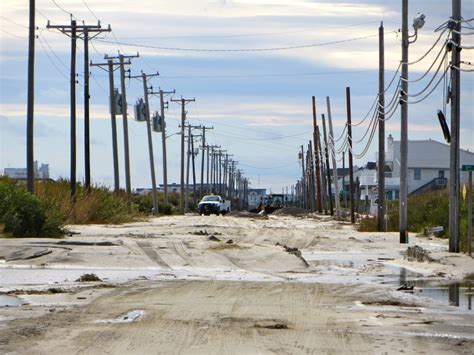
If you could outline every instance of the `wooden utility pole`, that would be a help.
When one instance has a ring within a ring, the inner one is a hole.
[[[185,133],[184,133],[186,117],[186,112],[185,108],[186,104],[190,103],[195,101],[195,99],[186,99],[182,98],[180,99],[172,99],[171,102],[176,102],[180,104],[182,109],[181,112],[181,172],[180,187],[181,191],[180,196],[180,212],[184,215],[184,207],[185,209],[184,202],[184,155],[185,150],[184,143]]]
[[[190,168],[191,142],[192,138],[191,133],[191,124],[186,127],[188,128],[187,139],[187,146],[186,167],[186,179],[185,200],[185,211],[188,212],[189,210],[189,184]]]
[[[347,116],[347,122],[349,150],[348,152],[349,156],[349,161],[350,183],[350,192],[351,214],[351,223],[354,224],[355,222],[355,210],[354,191],[354,187],[353,164],[353,157],[352,148],[353,150],[352,141],[352,136],[351,113],[351,104],[350,87],[346,87],[346,94]]]
[[[378,200],[377,204],[378,214],[377,212],[378,220],[378,231],[385,232],[385,87],[384,64],[384,27],[382,21],[379,28],[379,86],[378,109],[379,130],[378,145]]]
[[[206,136],[206,130],[210,130],[214,128],[212,127],[207,127],[203,126],[202,129],[202,139],[201,148],[202,152],[201,165],[201,171],[200,190],[200,195],[203,195],[204,187],[204,166],[205,162]]]
[[[321,181],[322,189],[321,187],[322,195],[322,202],[324,210],[324,214],[327,215],[328,213],[328,206],[327,191],[328,193],[326,178],[323,153],[322,144],[322,135],[320,131],[319,127],[317,127],[318,147],[320,165],[321,177]]]
[[[28,66],[28,85],[27,108],[27,125],[26,129],[27,143],[26,155],[27,167],[27,191],[34,194],[34,118],[34,91],[35,51],[35,28],[36,30],[35,21],[35,0],[29,0],[29,17]]]
[[[326,115],[322,114],[323,134],[324,138],[325,152],[326,167],[327,181],[328,195],[329,205],[330,215],[333,216],[334,214],[332,198],[331,176],[329,158],[329,154],[327,136],[326,125],[325,120],[325,116]]]
[[[408,48],[409,44],[408,31],[408,0],[402,0],[402,55],[401,78],[401,122],[400,145],[400,178],[399,223],[399,239],[400,243],[408,243],[407,220],[408,173],[408,167],[407,163],[408,155],[408,105],[407,101],[408,89]]]
[[[101,29],[100,22],[96,25],[77,25],[77,22],[71,18],[71,25],[51,25],[49,20],[47,26],[48,29],[56,29],[71,38],[71,57],[70,80],[70,140],[71,144],[70,161],[70,184],[71,196],[75,201],[76,187],[76,105],[76,62],[77,40],[82,34],[84,41],[84,75],[85,79],[84,98],[84,117],[85,121],[84,125],[85,151],[85,183],[88,188],[90,185],[90,146],[89,131],[90,127],[89,118],[89,62],[88,46],[90,33],[95,33],[94,37],[100,33],[106,31],[110,31],[110,25],[108,29]]]
[[[304,152],[304,148],[302,144],[301,146],[301,153],[302,173],[302,201],[303,209],[305,209],[307,208],[306,199],[306,174],[304,161],[305,157]]]
[[[76,51],[77,49],[76,44],[77,40],[76,33],[76,21],[71,19],[71,30],[70,34],[71,38],[71,57],[70,80],[70,141],[71,145],[70,158],[70,187],[72,200],[75,202],[76,198]]]
[[[459,220],[460,216],[459,212],[460,170],[460,96],[461,92],[460,81],[461,43],[461,0],[452,0],[452,14],[451,21],[453,22],[452,41],[454,45],[452,52],[451,67],[451,131],[450,154],[450,160],[449,217],[449,252],[459,253]]]
[[[314,153],[313,144],[311,139],[308,144],[307,159],[308,181],[308,198],[310,210],[314,213],[316,210],[316,203],[315,184],[315,180],[314,157]]]
[[[82,36],[84,44],[84,153],[85,175],[85,187],[90,189],[91,181],[90,147],[90,84],[89,49],[89,41],[104,32],[110,32],[111,30],[110,24],[107,29],[101,29],[100,21],[96,26],[88,26],[82,30]]]
[[[149,100],[149,96],[148,79],[159,75],[159,73],[153,74],[145,74],[143,71],[142,74],[137,76],[130,76],[128,78],[141,79],[143,83],[144,97],[145,108],[146,114],[145,113],[146,119],[147,131],[148,145],[150,165],[150,170],[152,186],[153,212],[153,214],[159,214],[159,209],[157,193],[155,172],[153,148],[151,128],[151,121]]]
[[[319,137],[318,136],[317,117],[315,96],[312,96],[313,119],[313,136],[315,152],[316,178],[317,200],[317,208],[319,213],[322,213],[321,185],[320,178],[321,177],[320,170],[320,166],[318,146]]]
[[[164,206],[168,205],[168,190],[167,167],[167,155],[166,136],[166,132],[165,109],[165,100],[164,102],[165,95],[170,95],[175,94],[175,90],[171,91],[164,91],[160,89],[158,93],[152,93],[155,94],[159,94],[160,102],[160,113],[162,129],[161,128],[162,141],[162,145],[163,167],[163,180],[164,192],[163,196],[164,200]]]
[[[335,191],[335,199],[336,215],[336,219],[340,219],[340,206],[339,195],[338,180],[337,167],[335,147],[334,142],[333,129],[331,112],[330,103],[330,98],[326,97],[328,117],[329,131],[329,137],[333,167],[333,176]]]
[[[118,141],[117,137],[116,116],[116,99],[115,95],[116,93],[114,81],[114,76],[115,66],[119,66],[122,64],[119,62],[114,62],[113,58],[106,55],[105,58],[108,61],[105,63],[92,63],[89,65],[99,67],[107,71],[109,76],[109,87],[110,97],[109,102],[111,119],[112,135],[113,164],[114,174],[114,190],[117,194],[120,189],[119,169],[118,154]],[[132,63],[129,60],[123,63],[128,65]],[[106,67],[107,69],[102,68]],[[127,138],[128,140],[128,133]]]
[[[117,57],[111,57],[106,55],[105,58],[111,60],[119,59],[119,63],[118,63],[120,71],[121,89],[122,100],[121,104],[122,116],[123,127],[124,149],[124,157],[125,173],[126,189],[127,197],[130,204],[131,196],[131,187],[130,166],[129,149],[128,126],[128,121],[126,93],[126,83],[125,85],[126,74],[125,65],[131,64],[130,59],[139,57],[138,52],[137,55],[132,55],[126,56],[121,54]],[[115,62],[114,65],[118,65]],[[124,60],[127,59],[127,62]]]

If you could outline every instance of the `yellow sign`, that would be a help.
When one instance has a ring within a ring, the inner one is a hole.
[[[464,201],[466,200],[467,190],[466,184],[464,184],[462,190],[462,196]]]

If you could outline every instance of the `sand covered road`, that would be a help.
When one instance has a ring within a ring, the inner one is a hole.
[[[259,218],[186,215],[160,218],[121,226],[71,226],[72,235],[61,240],[29,239],[0,239],[0,290],[30,303],[19,307],[0,308],[0,353],[58,354],[73,353],[95,354],[100,353],[191,353],[210,354],[237,353],[241,354],[270,353],[471,353],[474,346],[474,317],[462,298],[460,307],[449,306],[447,302],[425,297],[418,286],[412,294],[395,290],[402,280],[415,276],[442,282],[460,280],[474,270],[474,263],[470,257],[446,254],[446,241],[412,237],[409,246],[417,244],[426,249],[435,262],[414,262],[402,258],[407,246],[398,244],[397,233],[358,233],[350,225],[315,216],[274,216]],[[105,282],[82,283],[74,281],[85,272],[92,272]],[[116,321],[128,316],[125,322]]]

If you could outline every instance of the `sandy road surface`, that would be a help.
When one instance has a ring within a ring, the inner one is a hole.
[[[413,294],[395,291],[396,287],[379,282],[394,270],[413,270],[431,279],[459,279],[474,268],[473,260],[462,256],[450,256],[444,252],[446,241],[412,238],[411,243],[423,246],[439,261],[434,263],[407,262],[401,255],[407,246],[399,246],[396,234],[358,233],[351,226],[326,219],[272,216],[268,219],[221,217],[182,216],[161,218],[122,226],[71,226],[77,234],[59,241],[35,239],[27,240],[0,239],[0,290],[30,303],[19,307],[0,308],[0,353],[39,354],[89,354],[108,353],[121,354],[186,353],[190,354],[327,353],[471,353],[474,348],[474,317],[472,311],[465,311]],[[90,284],[74,282],[84,272],[93,272],[106,281]],[[117,320],[135,310],[136,319]],[[298,249],[297,253],[289,253],[282,245]],[[61,292],[51,294],[51,287]]]

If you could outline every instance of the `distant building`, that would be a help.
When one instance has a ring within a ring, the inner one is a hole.
[[[20,180],[27,180],[27,168],[4,168],[4,176],[7,176],[13,179]],[[49,169],[49,164],[42,164],[38,169],[38,163],[36,160],[34,163],[34,175],[35,179],[39,179],[44,180],[50,178]]]
[[[250,209],[256,208],[259,204],[263,196],[266,195],[266,189],[248,189],[248,204]]]

